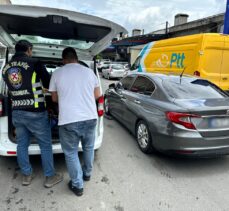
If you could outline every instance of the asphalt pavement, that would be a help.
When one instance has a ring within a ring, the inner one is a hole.
[[[102,147],[96,152],[93,175],[90,182],[85,183],[84,196],[78,197],[68,190],[67,184],[69,180],[63,155],[55,155],[55,165],[57,170],[64,172],[64,181],[51,189],[47,189],[43,187],[44,180],[39,156],[32,156],[31,161],[34,168],[35,177],[31,185],[27,187],[21,186],[21,177],[17,165],[16,158],[0,157],[0,211],[4,210],[21,211],[44,211],[48,210],[75,211],[148,211],[160,210],[163,211],[169,210],[180,211],[210,211],[229,210],[229,157],[209,159],[195,159],[173,158],[159,154],[145,155],[139,149],[133,136],[115,120],[104,118],[104,137]],[[108,84],[113,82],[102,78],[103,89],[107,88]]]

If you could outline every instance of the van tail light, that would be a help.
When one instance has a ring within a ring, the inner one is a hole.
[[[3,115],[3,99],[0,99],[0,117],[4,116]]]
[[[99,96],[98,102],[97,106],[98,104],[98,116],[101,117],[104,115],[104,98],[102,95],[100,98]]]
[[[194,74],[194,76],[196,76],[200,77],[200,72],[199,71],[195,71]]]
[[[191,118],[201,118],[201,117],[196,115],[185,113],[170,112],[166,112],[166,116],[168,119],[169,120],[174,123],[179,124],[183,126],[188,129],[196,130],[196,129],[195,125],[191,122]]]

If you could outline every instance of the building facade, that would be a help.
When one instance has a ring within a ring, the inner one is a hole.
[[[175,16],[175,25],[171,27],[168,28],[168,37],[175,37],[187,35],[203,33],[223,33],[224,15],[226,14],[222,13],[220,14],[208,17],[202,19],[194,20],[196,21],[187,22],[187,18],[185,17]],[[176,23],[176,19],[183,19],[184,18],[183,23],[182,20],[180,25],[178,20]]]
[[[11,1],[9,0],[0,0],[0,4],[11,4]]]

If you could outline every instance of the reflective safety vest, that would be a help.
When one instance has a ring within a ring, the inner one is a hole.
[[[38,60],[22,55],[24,56],[14,58],[4,67],[2,72],[3,78],[6,83],[7,84],[12,103],[12,110],[22,110],[34,112],[40,112],[44,111],[46,106],[45,101],[45,97],[43,93],[43,88],[40,76],[39,76],[38,72],[40,73],[37,68],[42,68],[38,65]]]
[[[39,103],[45,103],[45,99],[43,94],[42,83],[40,82],[36,82],[37,74],[34,70],[32,77],[32,89],[34,96],[34,106],[35,108],[39,108]]]

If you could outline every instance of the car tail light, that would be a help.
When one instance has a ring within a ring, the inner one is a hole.
[[[7,154],[10,155],[16,155],[17,154],[16,151],[7,151]]]
[[[191,118],[199,118],[201,117],[196,115],[184,113],[170,112],[166,112],[166,115],[169,120],[174,123],[182,125],[186,128],[196,130],[196,128],[192,122],[191,123]]]
[[[195,71],[194,74],[194,76],[196,76],[200,77],[200,72],[199,71]]]
[[[98,103],[98,116],[100,117],[104,115],[104,98],[102,95],[100,98],[99,96]]]
[[[3,116],[3,99],[0,99],[0,117]]]

